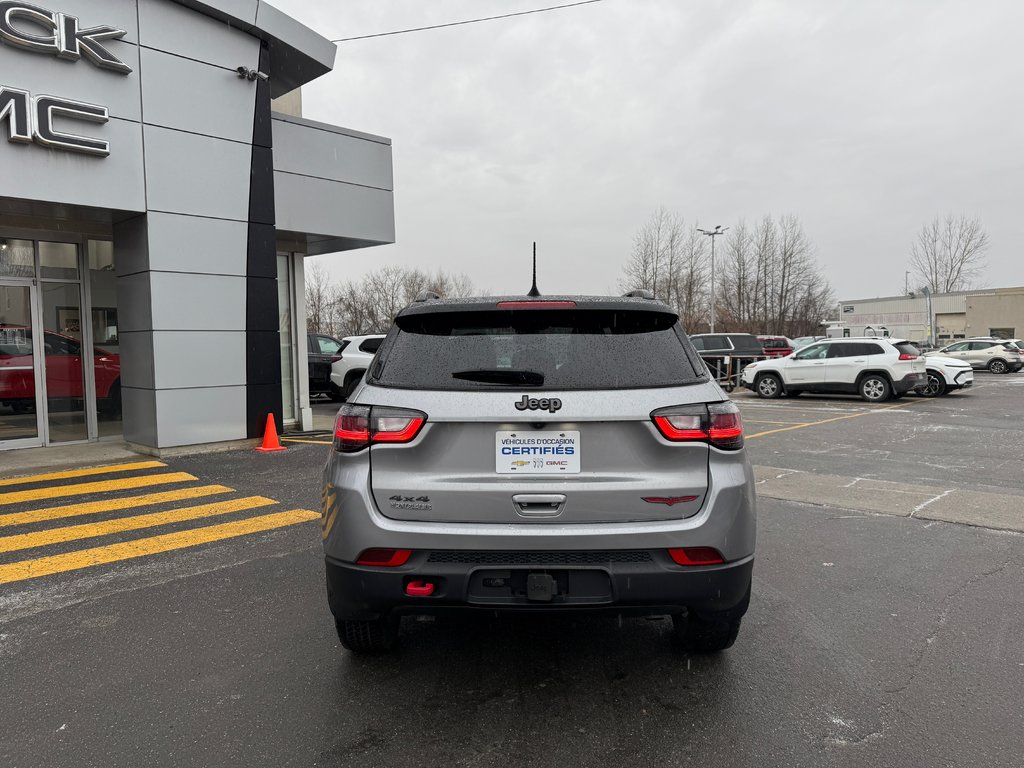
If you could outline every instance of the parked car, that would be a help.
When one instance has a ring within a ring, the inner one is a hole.
[[[324,545],[329,603],[343,647],[360,652],[387,650],[396,641],[400,615],[465,610],[556,612],[590,610],[673,617],[673,633],[689,652],[715,652],[732,646],[749,602],[755,538],[755,493],[738,409],[708,375],[670,306],[645,298],[575,297],[548,300],[523,297],[419,301],[401,312],[366,377],[338,413],[333,448],[324,471]]]
[[[17,412],[28,412],[34,409],[36,397],[32,330],[28,327],[5,325],[0,327],[0,403],[7,405]],[[44,364],[47,400],[84,400],[82,346],[80,340],[52,331],[44,331]],[[121,407],[120,355],[94,346],[92,363],[95,373],[97,405],[101,411],[119,414]]]
[[[333,362],[338,359],[345,346],[345,342],[328,335],[309,333],[307,337],[307,351],[309,390],[311,396],[323,394],[328,395],[333,399],[340,400],[340,396],[333,391],[331,380],[331,367]]]
[[[925,355],[927,382],[916,390],[917,394],[928,397],[943,396],[954,390],[968,388],[973,386],[974,380],[973,368],[968,362],[940,355]]]
[[[752,363],[744,368],[741,378],[742,384],[764,398],[775,398],[784,394],[792,396],[803,392],[859,394],[867,402],[882,402],[927,384],[926,365],[918,350],[906,340],[870,337],[825,340],[808,345],[791,356]]]
[[[968,362],[975,369],[982,370],[986,369],[995,374],[1002,374],[1019,371],[1024,365],[1024,351],[1011,342],[989,339],[975,339],[958,341],[926,356],[940,355]]]
[[[765,354],[756,335],[741,333],[726,333],[724,334],[696,334],[689,337],[694,348],[704,357],[727,356],[750,357],[760,357]]]
[[[783,336],[765,336],[759,335],[757,338],[761,344],[764,354],[769,357],[784,357],[794,352],[793,341]]]
[[[332,362],[330,377],[332,398],[338,401],[346,400],[359,383],[380,346],[385,336],[380,334],[344,337],[342,349]]]
[[[802,337],[798,337],[792,340],[792,346],[795,352],[796,351],[814,342],[826,339],[828,337],[820,336],[804,336]]]

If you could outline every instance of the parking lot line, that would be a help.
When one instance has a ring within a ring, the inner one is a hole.
[[[183,531],[29,560],[0,565],[0,584],[13,582],[180,549],[320,519],[319,513],[301,509],[294,509],[216,525]]]
[[[805,425],[810,422],[775,421],[771,421],[743,418],[743,423],[778,425]]]
[[[63,486],[53,486],[22,491],[0,493],[0,505],[94,493],[124,490],[149,486],[198,480],[194,475],[179,472],[166,474],[139,476],[112,480],[75,484]]]
[[[914,402],[900,403],[873,409],[822,420],[768,430],[748,435],[746,439],[750,439],[795,430],[821,425],[834,422],[856,418],[888,410],[913,406],[917,402],[924,402],[922,399]]]
[[[209,485],[185,488],[169,491],[118,498],[101,501],[52,507],[0,515],[0,527],[12,526],[139,507],[233,492],[234,489],[220,485]]]
[[[263,507],[278,503],[271,499],[259,496],[252,496],[160,512],[119,518],[92,523],[57,528],[0,538],[0,553],[20,550],[153,527]]]
[[[39,482],[51,480],[63,479],[146,469],[162,467],[166,466],[163,462],[156,461],[138,462],[68,470],[28,476],[0,479],[0,486],[6,486]]]
[[[292,442],[297,443],[316,444],[331,445],[334,443],[331,441],[315,440],[308,439],[290,438],[281,438],[281,442]]]

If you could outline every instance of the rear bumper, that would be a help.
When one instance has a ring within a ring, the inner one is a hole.
[[[389,614],[430,614],[469,610],[554,612],[563,611],[611,611],[642,615],[714,612],[742,616],[748,605],[753,563],[752,556],[737,562],[707,567],[686,567],[675,565],[664,550],[638,551],[554,553],[550,552],[512,552],[507,563],[494,553],[416,551],[405,566],[398,568],[365,567],[326,559],[328,600],[333,614],[339,619],[372,619]],[[524,585],[529,574],[549,574],[559,590],[547,600],[530,599]],[[428,597],[410,597],[404,593],[410,581],[426,581],[434,585],[434,594]],[[481,554],[488,555],[484,564],[478,561]],[[531,566],[531,554],[537,557]],[[561,563],[558,554],[566,555]]]
[[[921,373],[913,373],[907,374],[902,380],[894,381],[893,386],[895,392],[902,394],[923,386],[927,385],[927,374],[923,372]]]

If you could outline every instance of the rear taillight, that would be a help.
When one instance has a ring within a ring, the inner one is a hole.
[[[722,450],[737,450],[743,447],[744,442],[742,422],[739,410],[732,401],[694,406],[681,406],[662,409],[651,414],[653,421],[663,436],[668,440],[675,442],[705,442]]]
[[[345,404],[339,410],[336,422],[334,437],[334,447],[337,451],[349,453],[359,451],[373,444],[383,443],[398,444],[411,442],[417,435],[427,420],[427,415],[419,411],[388,407],[353,405]]]
[[[676,564],[686,566],[698,566],[723,564],[725,561],[722,555],[718,550],[708,547],[692,547],[688,548],[673,548],[668,550],[669,555]]]
[[[915,354],[905,353],[901,353],[898,359],[901,361],[910,361],[919,359],[919,355]]]
[[[336,354],[331,357],[331,361],[329,361],[333,364],[343,359],[341,354]]]
[[[380,567],[398,567],[404,565],[410,558],[412,551],[407,549],[374,548],[365,550],[361,553],[356,561],[358,565]]]

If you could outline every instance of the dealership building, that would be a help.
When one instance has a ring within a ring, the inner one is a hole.
[[[839,306],[839,319],[828,323],[828,336],[890,336],[919,341],[928,340],[930,333],[937,344],[943,345],[962,338],[990,336],[1005,338],[1018,338],[1024,336],[1024,287],[980,289],[928,295],[917,291],[903,296],[840,301]]]
[[[307,375],[303,264],[304,257],[394,242],[392,147],[386,138],[301,118],[300,86],[332,71],[335,44],[261,0],[0,0],[0,450],[117,438],[153,454],[182,447],[260,437],[269,413],[282,425],[311,428]]]

